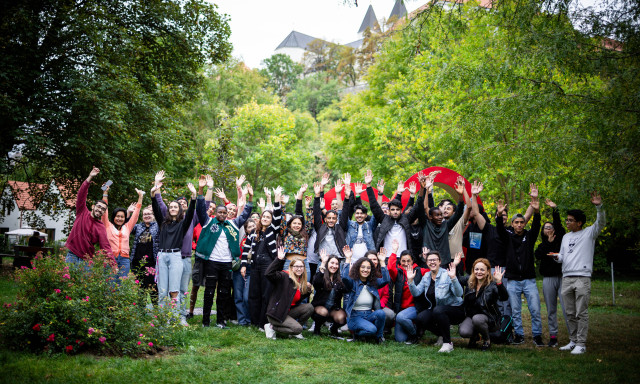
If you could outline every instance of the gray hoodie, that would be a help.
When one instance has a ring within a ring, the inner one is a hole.
[[[606,224],[604,211],[601,206],[596,206],[597,212],[597,218],[593,225],[576,232],[568,232],[563,237],[557,262],[562,263],[562,269],[563,277],[580,276],[591,277],[593,266],[593,261],[595,241]]]

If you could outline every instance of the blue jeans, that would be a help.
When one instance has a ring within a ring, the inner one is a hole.
[[[249,285],[250,281],[250,266],[247,266],[246,275],[246,279],[242,277],[240,271],[236,271],[232,272],[233,288],[233,296],[239,325],[250,325],[250,316],[248,308]]]
[[[128,275],[130,270],[130,258],[118,255],[116,258],[117,268],[118,266],[118,272],[117,277],[119,278],[124,277]]]
[[[77,264],[85,262],[85,261],[70,251],[69,250],[66,256],[65,261],[67,263],[73,264]]]
[[[524,335],[524,331],[522,326],[521,309],[521,297],[524,293],[531,316],[532,330],[533,337],[542,335],[542,325],[540,309],[540,299],[538,290],[535,279],[527,279],[521,281],[513,280],[509,280],[507,288],[509,295],[509,299],[512,312],[512,316],[515,333],[518,335]]]
[[[358,311],[352,310],[347,323],[349,330],[353,331],[356,336],[382,338],[383,336],[385,320],[385,314],[383,310],[379,309],[374,311]]]
[[[187,257],[182,259],[183,265],[183,270],[180,282],[180,290],[179,294],[180,298],[180,314],[185,317],[188,313],[188,309],[187,304],[189,301],[188,290],[189,292],[189,283],[191,278],[192,268],[192,257]]]
[[[162,306],[163,301],[168,297],[170,292],[179,292],[181,283],[184,265],[181,253],[178,251],[169,253],[165,252],[158,252],[157,269],[157,281],[159,297],[159,302]],[[180,295],[178,295],[178,301],[176,305],[180,305]]]
[[[415,326],[413,322],[416,318],[417,314],[415,307],[408,307],[401,311],[396,315],[395,336],[395,340],[399,342],[404,342],[410,337],[416,335],[416,330]]]
[[[307,275],[307,281],[310,282],[311,276],[310,268],[307,259],[304,259],[304,263]],[[289,266],[291,262],[291,260],[286,259],[283,268],[283,270],[289,270]]]
[[[511,306],[509,300],[501,301],[499,300],[497,303],[499,308],[502,315],[507,316],[511,316],[512,314]],[[507,279],[503,277],[502,282],[505,288],[508,290],[508,279]],[[492,276],[495,269],[495,268],[491,268],[491,270]],[[504,268],[503,271],[504,273]]]

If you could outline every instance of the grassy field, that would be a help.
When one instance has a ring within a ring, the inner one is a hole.
[[[640,369],[636,366],[640,351],[640,282],[623,281],[616,284],[616,307],[611,306],[610,282],[595,280],[592,291],[588,351],[586,355],[574,356],[556,349],[534,347],[531,340],[528,312],[523,312],[528,342],[519,346],[494,346],[488,354],[464,349],[468,341],[454,337],[455,350],[449,355],[438,354],[432,338],[426,337],[420,345],[408,346],[389,341],[383,346],[334,340],[327,337],[316,337],[305,332],[306,340],[279,339],[275,341],[265,339],[264,334],[253,328],[233,327],[227,330],[212,328],[204,329],[199,326],[200,316],[190,320],[192,326],[167,337],[172,347],[159,355],[133,359],[85,355],[48,357],[0,349],[0,382],[15,383],[79,383],[90,382],[113,383],[202,383],[217,382],[240,383],[382,383],[410,382],[445,383],[640,383]],[[0,278],[0,302],[13,301],[16,293],[15,284],[5,275]],[[565,328],[560,317],[560,344],[568,342]],[[546,308],[542,302],[544,331],[546,332]]]

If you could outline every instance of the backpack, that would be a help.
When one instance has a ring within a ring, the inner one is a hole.
[[[498,329],[490,333],[490,339],[492,343],[501,344],[509,344],[513,338],[513,319],[509,316],[503,315],[500,320]]]

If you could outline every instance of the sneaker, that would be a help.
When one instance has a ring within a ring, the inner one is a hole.
[[[204,323],[203,322],[202,327],[206,328],[211,326],[207,323]]]
[[[189,324],[186,319],[186,316],[181,316],[180,319],[180,325],[187,327],[189,326]]]
[[[481,347],[481,351],[484,352],[489,350],[491,345],[489,341],[484,341]]]
[[[276,333],[271,324],[270,323],[266,323],[268,324],[265,324],[264,329],[266,337],[269,339],[275,340],[276,338]]]
[[[442,346],[438,352],[441,353],[448,353],[452,351],[453,351],[454,348],[452,343],[451,342],[449,343],[443,343]]]
[[[437,339],[436,343],[432,344],[435,346],[442,346],[443,344],[443,337],[441,336]]]
[[[387,340],[383,337],[379,337],[381,338],[377,338],[376,341],[377,344],[384,344],[386,341]]]
[[[346,323],[345,325],[339,328],[339,331],[342,332],[349,332],[349,329]]]
[[[571,352],[571,354],[582,354],[586,353],[586,347],[584,346],[576,345]]]
[[[261,327],[257,329],[259,330],[259,331],[264,333],[265,331],[266,330],[262,327]]]
[[[194,314],[193,313],[189,313],[185,316],[186,320],[188,320],[194,317]]]
[[[544,347],[545,345],[542,340],[542,337],[539,335],[533,337],[533,341],[536,347]]]
[[[235,325],[239,325],[238,321],[236,320],[231,320],[231,322],[230,320],[231,324]]]
[[[315,331],[316,323],[317,322],[314,322],[309,329],[309,332],[313,332]]]
[[[467,346],[468,349],[476,349],[477,347],[478,337],[477,335],[473,335],[469,340],[469,342]]]
[[[559,348],[560,351],[572,351],[576,346],[576,344],[572,341],[570,341],[570,343],[564,346]]]
[[[217,323],[216,326],[217,327],[221,329],[229,329],[225,322],[221,322],[223,323]]]
[[[524,343],[524,336],[522,335],[516,334],[511,343],[513,345],[519,345]]]
[[[546,346],[554,348],[558,346],[558,344],[557,337],[551,337],[549,342]]]
[[[305,337],[300,333],[301,334],[290,335],[290,338],[294,338],[302,340],[305,340]]]
[[[411,336],[409,336],[409,337],[405,342],[406,345],[410,345],[417,344],[419,343],[419,339],[416,334]]]

